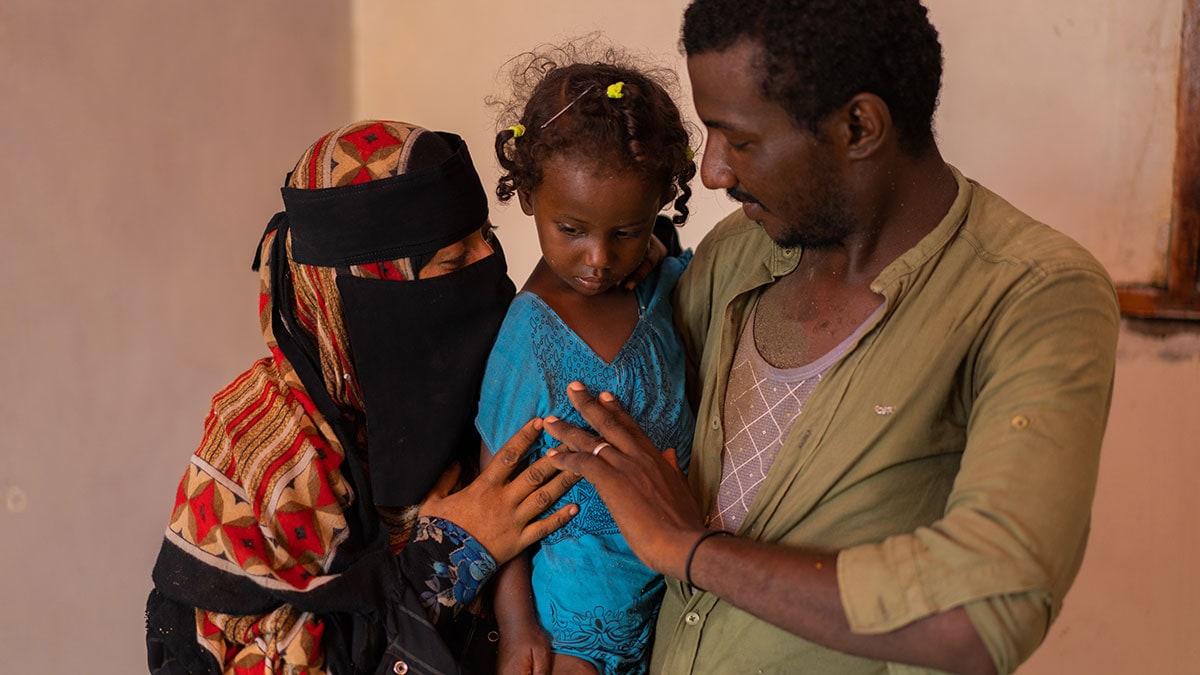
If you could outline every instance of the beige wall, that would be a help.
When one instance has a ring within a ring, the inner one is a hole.
[[[0,594],[0,672],[141,672],[142,608],[149,572],[179,475],[198,438],[209,397],[263,351],[255,317],[256,278],[247,267],[264,222],[279,204],[276,188],[291,161],[319,134],[352,116],[398,117],[465,134],[486,182],[496,175],[490,149],[494,125],[481,99],[502,89],[494,77],[503,60],[542,41],[603,29],[612,38],[677,64],[677,31],[683,0],[413,2],[392,0],[177,3],[125,0],[102,3],[8,0],[0,4],[0,124],[8,161],[0,162],[0,282],[0,367],[8,386],[0,402]],[[948,161],[1089,246],[1119,280],[1155,278],[1167,220],[1179,7],[1178,0],[1016,0],[1000,3],[929,0],[946,48],[947,72],[938,132]],[[1158,338],[1127,330],[1121,336],[1119,367],[1088,558],[1046,645],[1022,673],[1187,672],[1200,658],[1193,635],[1200,629],[1197,534],[1200,416],[1191,412],[1200,391],[1200,338],[1193,332]],[[531,226],[515,207],[494,209],[519,282],[538,255]],[[682,237],[692,245],[730,204],[720,195],[703,194]]]
[[[0,608],[0,672],[18,674],[89,672],[111,674],[145,672],[143,609],[149,574],[188,454],[197,446],[209,398],[265,350],[256,320],[257,276],[248,269],[261,230],[279,203],[277,187],[302,148],[351,113],[350,13],[347,3],[283,0],[202,2],[5,0],[0,5],[0,212],[0,375]]]

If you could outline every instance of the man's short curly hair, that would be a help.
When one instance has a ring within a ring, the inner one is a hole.
[[[885,102],[891,113],[901,148],[910,155],[920,154],[934,145],[932,122],[941,83],[942,55],[938,36],[919,0],[694,0],[684,14],[682,45],[688,56],[723,51],[746,38],[761,47],[762,95],[781,104],[801,127],[817,132],[819,122],[859,93],[874,93]]]

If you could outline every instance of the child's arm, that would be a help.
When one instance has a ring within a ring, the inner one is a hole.
[[[550,671],[550,643],[538,620],[533,600],[530,559],[527,551],[515,557],[499,569],[494,578],[495,587],[494,604],[500,635],[497,675],[520,674],[547,675]],[[481,444],[480,462],[481,470],[492,458],[492,454],[485,444]]]
[[[530,576],[531,572],[529,553],[523,553],[508,562],[496,573],[495,608],[500,633],[498,671],[499,675],[530,673],[544,675],[550,672],[550,643],[547,635],[540,625],[534,607]]]

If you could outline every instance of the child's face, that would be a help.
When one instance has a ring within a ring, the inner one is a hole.
[[[523,211],[534,218],[544,260],[552,272],[571,290],[586,296],[597,295],[616,288],[642,261],[646,254],[656,215],[664,204],[661,186],[644,174],[626,169],[608,170],[601,161],[582,161],[556,156],[544,163],[542,184],[533,192],[518,191]]]

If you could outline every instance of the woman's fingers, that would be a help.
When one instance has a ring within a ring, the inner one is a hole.
[[[502,485],[508,482],[514,470],[519,464],[523,455],[537,438],[543,427],[542,419],[534,418],[521,427],[495,454],[492,459],[480,474],[479,479],[493,485]]]
[[[527,547],[537,542],[566,524],[572,517],[578,513],[578,506],[570,503],[544,518],[532,521],[524,528],[521,534],[521,549]]]
[[[526,547],[564,524],[579,509],[573,504],[540,521],[541,514],[553,505],[580,478],[574,474],[563,474],[550,462],[542,459],[514,476],[523,455],[538,436],[542,427],[541,420],[535,419],[523,426],[509,441],[504,444],[475,480],[456,492],[451,492],[459,477],[459,468],[455,466],[445,472],[421,505],[419,513],[425,516],[439,517],[452,522],[473,535],[500,563],[507,561]]]
[[[443,472],[425,498],[425,502],[432,500],[439,500],[449,495],[457,483],[461,470],[460,462],[454,461]]]
[[[523,521],[532,521],[556,503],[581,477],[575,474],[561,473],[548,457],[544,457],[528,467],[506,487],[506,499],[511,501],[515,508],[517,518]],[[569,515],[561,521],[564,522],[569,519]]]

